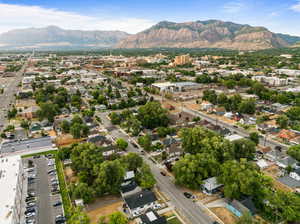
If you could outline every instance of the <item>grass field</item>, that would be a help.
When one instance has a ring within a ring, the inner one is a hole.
[[[176,217],[173,218],[167,221],[168,224],[182,224],[182,222]]]

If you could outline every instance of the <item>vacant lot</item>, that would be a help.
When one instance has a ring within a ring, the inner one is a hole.
[[[119,211],[122,209],[123,202],[121,198],[120,197],[112,196],[106,196],[98,199],[93,203],[87,206],[86,205],[87,213],[88,215],[91,220],[91,224],[96,224],[100,217],[103,216],[107,216],[114,212]]]
[[[215,208],[211,208],[210,210],[216,214],[224,223],[225,224],[232,224],[237,223],[235,222],[239,219],[236,216],[227,209],[223,207],[217,207]]]

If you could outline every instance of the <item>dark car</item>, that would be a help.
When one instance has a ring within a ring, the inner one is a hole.
[[[62,205],[62,202],[60,201],[58,201],[54,203],[53,206],[54,207],[56,207]]]
[[[191,193],[185,192],[183,193],[185,197],[189,199],[192,198],[193,195]]]
[[[134,143],[131,144],[136,148],[138,148],[138,145]]]
[[[162,171],[159,173],[164,176],[166,176],[166,173]]]

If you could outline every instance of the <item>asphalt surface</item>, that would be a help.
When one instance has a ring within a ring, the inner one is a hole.
[[[157,186],[159,190],[166,194],[179,213],[192,224],[206,224],[213,223],[213,221],[204,211],[205,208],[198,205],[194,203],[191,199],[187,199],[183,194],[183,192],[171,181],[170,177],[164,176],[160,174],[160,168],[145,156],[141,155],[146,163],[150,166],[151,170],[157,181]],[[126,139],[129,143],[128,147],[128,151],[139,153],[142,151],[136,148],[131,144],[128,136],[119,129],[116,128],[111,130],[110,134],[116,138],[121,138]],[[98,115],[101,117],[103,125],[106,127],[110,127],[112,126],[110,122],[106,117],[108,113],[102,113]]]
[[[45,157],[40,157],[42,158],[34,159],[35,165],[36,163],[37,176],[38,180],[37,181],[37,194],[39,198],[38,201],[38,223],[41,224],[51,224],[53,223],[52,219],[51,208],[50,197],[50,193],[48,185],[48,170],[47,161]]]
[[[7,112],[11,107],[11,105],[13,105],[15,98],[15,94],[17,94],[18,88],[19,83],[22,81],[23,75],[30,59],[32,57],[29,57],[29,58],[24,64],[20,71],[16,73],[15,78],[16,79],[12,79],[7,85],[4,90],[4,93],[0,95],[0,109],[1,107],[0,114],[0,123],[1,127],[0,129],[2,130],[8,122],[6,121],[8,121],[6,117],[7,116]]]
[[[34,218],[36,220],[36,224],[55,224],[55,217],[59,215],[63,215],[64,214],[62,205],[54,207],[53,204],[59,201],[62,202],[60,193],[51,193],[51,179],[58,179],[57,174],[49,175],[47,171],[55,169],[55,163],[53,158],[53,165],[47,165],[50,160],[43,156],[39,158],[34,158],[32,157],[24,159],[25,163],[29,160],[33,161],[35,169],[34,173],[37,175],[33,183],[28,184],[28,189],[35,192],[36,196],[37,212]]]
[[[16,140],[15,141],[3,142],[1,146],[0,154],[12,153],[14,152],[25,151],[23,150],[28,151],[33,152],[31,151],[42,149],[44,148],[49,150],[53,148],[51,137],[42,137],[40,138],[28,139],[20,141]]]

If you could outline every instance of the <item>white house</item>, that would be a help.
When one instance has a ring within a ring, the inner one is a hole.
[[[289,174],[290,177],[298,181],[300,181],[300,168],[299,168],[295,170]]]

